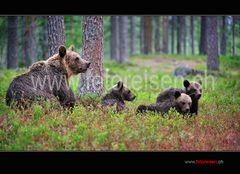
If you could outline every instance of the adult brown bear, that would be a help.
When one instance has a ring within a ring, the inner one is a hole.
[[[10,84],[6,96],[6,104],[10,106],[13,101],[16,102],[17,106],[21,106],[26,107],[33,102],[41,99],[52,98],[58,97],[57,98],[63,107],[74,107],[75,101],[75,97],[69,85],[68,81],[71,76],[77,74],[86,72],[91,63],[81,58],[79,54],[75,52],[73,47],[68,48],[67,50],[64,46],[60,46],[57,54],[56,54],[49,58],[45,61],[40,61],[33,64],[26,73],[20,75],[14,78]]]

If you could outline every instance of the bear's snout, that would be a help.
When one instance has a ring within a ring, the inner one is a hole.
[[[89,68],[91,63],[92,62],[87,62],[86,64],[87,68]]]
[[[198,99],[202,98],[201,97],[201,94],[197,94],[196,97]]]
[[[133,97],[132,96],[131,101],[133,101],[136,97],[134,94]]]

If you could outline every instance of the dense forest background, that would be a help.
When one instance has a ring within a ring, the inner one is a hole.
[[[118,16],[0,16],[0,150],[88,150],[128,150],[135,150],[214,151],[240,151],[240,60],[240,16]],[[35,103],[29,108],[20,111],[16,106],[10,107],[6,105],[6,94],[10,84],[14,78],[27,72],[30,65],[39,60],[45,60],[58,51],[59,44],[71,47],[72,43],[83,59],[92,63],[89,69],[84,73],[69,78],[69,85],[76,96],[76,102],[72,112],[66,111],[58,102],[50,100]],[[165,114],[161,114],[156,112],[136,113],[138,105],[148,105],[156,102],[156,98],[161,92],[170,87],[182,88],[185,78],[191,82],[201,79],[202,83],[202,92],[198,107],[198,114],[191,117],[181,115],[174,109]],[[93,95],[95,92],[104,96],[121,80],[136,97],[133,101],[126,101],[124,110],[118,113],[115,106],[103,108],[101,104],[101,99],[99,95]],[[190,66],[179,70],[191,72],[182,77],[176,76],[174,72],[180,65]],[[200,74],[194,74],[192,70],[199,70]]]
[[[148,54],[166,54],[201,55],[206,54],[206,30],[207,26],[206,21],[207,16],[103,16],[104,26],[104,58],[109,58],[116,59],[120,63],[126,62],[129,56],[133,55]],[[48,47],[48,23],[47,16],[15,16],[13,20],[7,16],[2,16],[0,19],[0,67],[7,67],[7,58],[9,54],[15,55],[16,59],[13,55],[11,59],[13,67],[23,67],[27,67],[36,61],[49,58]],[[216,24],[217,30],[218,55],[240,55],[240,41],[239,37],[240,29],[240,18],[237,16],[217,16],[217,20]],[[83,34],[82,29],[83,16],[64,16],[64,29],[66,46],[74,45],[79,53],[81,51],[83,41],[82,38]],[[14,29],[16,36],[11,36],[11,42],[8,50],[8,33]]]

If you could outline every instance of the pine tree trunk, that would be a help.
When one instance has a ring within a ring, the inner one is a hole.
[[[117,16],[111,16],[111,30],[110,28],[111,32],[111,49],[110,47],[111,53],[111,59],[113,59],[118,60],[119,58],[119,51],[118,38],[117,23],[118,23],[117,20]]]
[[[207,38],[207,53],[208,57],[207,62],[207,67],[208,71],[211,70],[217,70],[219,69],[219,65],[218,48],[217,31],[217,17],[215,16],[208,16],[207,18],[206,16],[206,20],[207,34],[206,32]]]
[[[168,16],[163,16],[163,25],[162,23],[163,27],[163,31],[162,44],[162,49],[163,53],[168,53]]]
[[[22,59],[22,64],[24,67],[27,66],[27,61],[26,57],[27,59],[25,48],[24,48],[26,44],[25,45],[26,41],[26,35],[25,37],[26,26],[26,18],[27,17],[23,16],[21,18],[21,54],[22,58],[21,61]],[[20,23],[20,20],[19,21]]]
[[[130,19],[131,32],[130,30],[131,34],[130,47],[130,54],[133,55],[136,53],[136,18],[135,16],[131,16]]]
[[[232,16],[233,20],[232,28],[233,38],[233,50],[232,48],[233,52],[232,53],[234,57],[236,54],[236,29],[235,25],[237,21],[237,17],[236,16]]]
[[[201,19],[201,27],[200,42],[200,54],[205,55],[207,54],[207,41],[206,34],[207,30],[206,23],[206,16],[202,16]]]
[[[127,22],[127,18],[128,20],[127,16],[120,16],[119,19],[119,50],[120,52],[119,57],[119,61],[120,63],[124,63],[128,61],[128,44],[127,37],[128,39],[127,31],[128,33]]]
[[[174,44],[175,39],[174,41],[175,38],[174,35],[175,37],[174,31],[176,27],[175,20],[176,17],[174,16],[172,16],[171,27],[171,53],[174,54],[174,48],[175,42]]]
[[[91,62],[90,68],[84,73],[81,74],[80,83],[78,91],[78,95],[81,96],[87,93],[91,93],[95,94],[100,95],[102,96],[104,92],[104,79],[103,58],[103,54],[104,56],[103,49],[103,17],[101,16],[84,16],[83,23],[83,43],[82,58]]]
[[[45,60],[48,58],[48,40],[47,25],[47,17],[43,16],[44,17],[41,17],[43,21],[43,23],[40,29],[41,31],[40,41],[41,51],[41,58]]]
[[[155,51],[156,53],[160,53],[160,16],[156,16],[155,19]]]
[[[35,37],[34,33],[35,29],[35,16],[26,16],[25,19],[25,30],[24,35],[25,39],[24,46],[24,54],[26,57],[24,58],[25,62],[25,65],[28,67],[34,63],[35,61]]]
[[[190,28],[191,40],[189,41],[191,41],[192,55],[194,55],[195,54],[194,49],[194,16],[191,16],[190,19]]]
[[[182,39],[183,25],[183,18],[182,16],[178,16],[177,19],[177,54],[182,54]]]
[[[183,16],[183,51],[186,56],[187,50],[187,46],[186,48],[187,40],[187,31],[186,22],[186,18],[187,17]]]
[[[150,16],[145,16],[144,19],[144,54],[147,54],[152,53],[152,17]]]
[[[221,38],[221,54],[224,55],[226,54],[226,18],[224,15],[222,18],[222,23]]]
[[[144,26],[144,22],[145,24],[144,19],[145,19],[144,16],[141,16],[141,20],[140,23],[141,21],[140,28],[140,46],[141,52],[143,55],[144,52],[145,42],[144,38],[145,40],[144,33],[144,28],[145,30]]]
[[[9,16],[8,19],[8,38],[7,55],[7,68],[17,68],[18,58],[18,54],[17,56],[18,50],[18,39],[17,35],[18,17],[16,16]]]
[[[64,22],[64,17],[62,16],[48,16],[48,26],[47,24],[48,32],[48,40],[49,56],[51,56],[57,53],[58,51],[58,47],[61,45],[65,45],[65,39]]]

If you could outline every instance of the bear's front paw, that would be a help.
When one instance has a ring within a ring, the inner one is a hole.
[[[136,112],[139,113],[140,112],[141,113],[147,110],[147,106],[143,105],[139,105]]]

